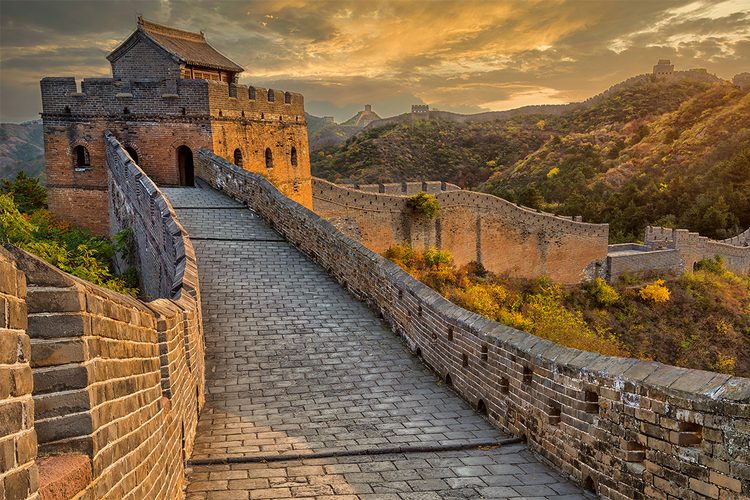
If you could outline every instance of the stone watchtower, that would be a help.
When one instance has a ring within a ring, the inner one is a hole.
[[[78,88],[74,77],[45,78],[41,81],[43,125],[49,206],[56,219],[87,228],[98,234],[108,233],[107,171],[104,132],[109,129],[123,145],[136,163],[160,186],[194,185],[193,156],[198,148],[205,147],[239,166],[267,177],[282,193],[309,208],[312,204],[310,165],[303,95],[283,91],[238,85],[238,79],[243,69],[209,45],[204,35],[159,25],[139,18],[137,26],[131,35],[107,56],[112,66],[112,78],[86,78]]]
[[[669,81],[674,75],[674,65],[671,65],[670,60],[659,60],[657,64],[653,68],[653,73],[657,80]]]
[[[425,119],[429,120],[430,116],[429,109],[429,105],[412,105],[411,116],[412,120]]]

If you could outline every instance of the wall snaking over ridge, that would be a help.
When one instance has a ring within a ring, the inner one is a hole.
[[[645,244],[655,248],[659,247],[679,250],[686,270],[693,270],[697,262],[703,259],[712,259],[718,254],[724,259],[726,269],[734,273],[750,275],[750,247],[747,242],[750,237],[750,229],[736,237],[720,241],[710,239],[685,229],[673,229],[648,226],[645,231]]]
[[[242,170],[204,149],[198,150],[197,175],[226,194],[245,203],[308,256],[331,273],[349,291],[376,311],[440,377],[476,408],[486,411],[491,422],[516,435],[527,437],[530,448],[581,485],[607,499],[686,498],[740,499],[750,494],[750,380],[631,359],[615,358],[566,348],[494,322],[453,305],[399,268],[345,235],[321,217],[285,197],[264,178]]]
[[[507,272],[519,277],[535,278],[543,274],[556,282],[570,284],[604,276],[608,241],[608,225],[584,223],[522,207],[491,195],[463,190],[433,191],[441,207],[441,215],[433,220],[416,215],[407,206],[408,196],[392,193],[383,194],[350,189],[313,177],[313,207],[316,213],[327,219],[348,235],[376,253],[383,253],[391,246],[405,241],[417,249],[432,247],[450,251],[456,264],[463,265],[473,261],[481,262],[488,270],[499,273]]]

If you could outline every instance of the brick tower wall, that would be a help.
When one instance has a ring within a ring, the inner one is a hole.
[[[100,235],[108,234],[106,193],[107,183],[104,131],[109,129],[118,141],[136,152],[139,165],[157,185],[176,186],[180,184],[177,148],[187,146],[194,154],[199,147],[206,147],[232,162],[235,148],[241,149],[245,166],[269,178],[287,195],[306,206],[312,206],[309,155],[302,95],[274,91],[274,102],[268,102],[268,90],[205,80],[147,81],[120,81],[113,79],[84,79],[78,93],[75,78],[46,78],[41,81],[46,166],[50,209],[57,220],[87,228]],[[90,167],[78,168],[73,149],[82,145],[88,152]],[[268,147],[272,151],[274,168],[266,169],[265,152]],[[291,165],[291,147],[296,149],[297,167]]]
[[[300,94],[256,87],[252,87],[208,81],[213,135],[213,152],[233,163],[235,150],[240,148],[243,168],[266,177],[285,195],[307,207],[312,208],[312,197],[307,126],[304,109],[304,97]],[[266,165],[266,148],[271,150],[273,167],[269,169]],[[292,148],[296,149],[296,166],[292,166]],[[269,101],[269,93],[273,93],[273,101]]]
[[[149,40],[145,39],[143,35],[139,35],[130,40],[130,46],[121,48],[127,50],[122,56],[112,63],[112,74],[114,79],[121,80],[154,78],[175,80],[180,78],[181,70],[181,64],[166,54],[163,49],[157,47]]]

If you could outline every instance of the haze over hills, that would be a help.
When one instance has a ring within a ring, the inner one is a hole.
[[[371,104],[373,112],[384,118],[396,116],[410,111],[412,105],[424,105],[428,103],[410,93],[400,93],[391,97],[373,103],[349,104],[341,107],[327,101],[311,101],[305,103],[306,112],[317,117],[333,116],[336,123],[343,123],[351,118],[364,108],[364,104]],[[463,114],[469,114],[480,113],[488,110],[480,107],[459,104],[455,105],[440,105],[440,110]]]
[[[0,124],[0,179],[14,179],[18,172],[22,171],[32,178],[44,173],[44,151],[41,119],[19,124],[9,123]]]
[[[370,183],[440,180],[494,194],[524,205],[566,215],[583,215],[585,222],[609,222],[611,242],[639,240],[646,225],[686,228],[716,239],[728,238],[750,227],[750,85],[735,86],[730,82],[681,80],[670,84],[645,80],[616,90],[589,107],[574,106],[558,114],[526,114],[478,122],[467,116],[464,124],[453,119],[406,120],[364,131],[341,146],[311,153],[312,175],[337,182]]]

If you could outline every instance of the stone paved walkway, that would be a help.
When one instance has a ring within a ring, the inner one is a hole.
[[[326,273],[263,223],[252,211],[200,183],[198,188],[163,189],[195,246],[200,274],[206,344],[206,404],[200,418],[187,489],[187,500],[300,498],[323,500],[410,500],[491,498],[583,500],[581,490],[538,462],[523,444],[494,444],[509,438],[491,426],[427,369],[371,311],[354,299]]]

